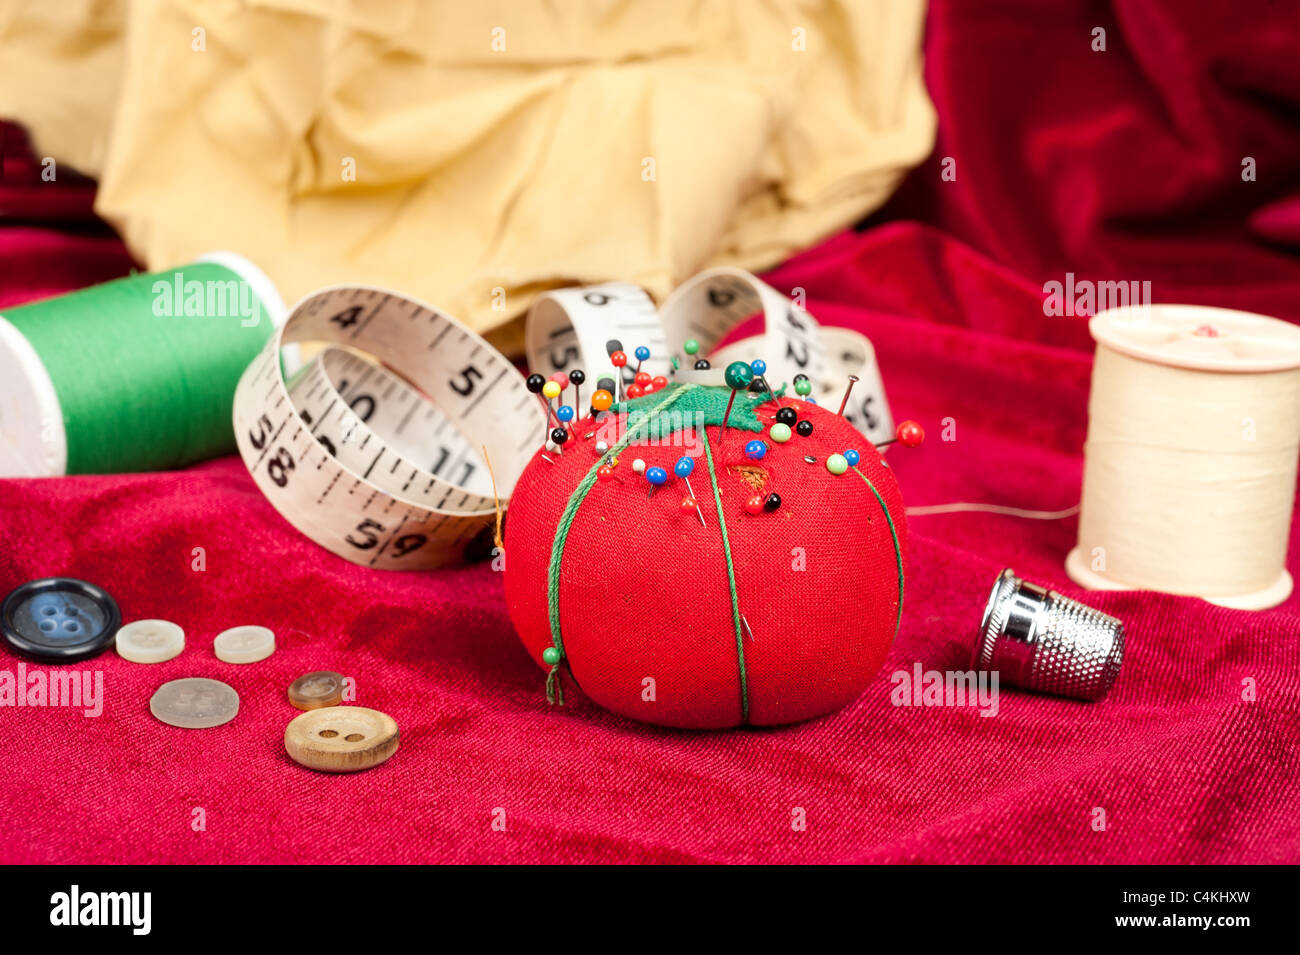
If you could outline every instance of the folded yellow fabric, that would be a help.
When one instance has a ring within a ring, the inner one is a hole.
[[[921,79],[920,38],[925,6],[918,0],[808,3],[795,0],[471,0],[0,0],[0,114],[28,125],[38,149],[101,178],[97,207],[150,268],[167,268],[213,248],[233,248],[264,267],[289,301],[320,285],[356,281],[392,286],[431,301],[486,331],[520,313],[536,291],[561,285],[614,279],[637,282],[658,296],[706,265],[728,263],[761,269],[849,224],[884,202],[903,174],[932,148],[935,118]]]

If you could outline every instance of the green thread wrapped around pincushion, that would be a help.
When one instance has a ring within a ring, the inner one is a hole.
[[[627,426],[629,430],[636,427],[643,419],[680,390],[687,389],[687,393],[673,399],[672,414],[659,416],[651,422],[645,435],[653,440],[687,428],[722,425],[733,391],[727,387],[670,383],[667,387],[646,396],[622,401],[612,408],[615,413],[628,415]],[[784,397],[785,387],[774,392],[757,394],[739,392],[727,420],[727,427],[758,433],[765,429],[754,410],[773,396]]]

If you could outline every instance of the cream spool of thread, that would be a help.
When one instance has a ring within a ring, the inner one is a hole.
[[[1244,312],[1200,306],[1157,305],[1123,307],[1100,313],[1089,322],[1097,346],[1092,382],[1078,543],[1065,561],[1068,575],[1088,589],[1145,589],[1201,597],[1214,604],[1241,609],[1264,609],[1284,601],[1293,589],[1292,577],[1285,568],[1300,448],[1300,328],[1279,320]]]

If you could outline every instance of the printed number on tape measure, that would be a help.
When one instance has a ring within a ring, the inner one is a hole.
[[[608,283],[602,285],[551,291],[540,296],[530,309],[526,329],[526,347],[530,368],[546,377],[579,368],[585,372],[592,390],[601,377],[614,378],[618,372],[610,359],[606,343],[617,338],[630,356],[634,348],[645,345],[652,355],[640,368],[654,375],[666,375],[670,368],[668,344],[654,305],[648,295],[637,286],[621,283]],[[624,388],[633,382],[637,369],[635,359],[620,369]],[[574,409],[581,415],[586,409]]]
[[[767,362],[772,382],[790,382],[797,374],[804,374],[814,381],[824,380],[826,373],[824,353],[817,323],[806,311],[748,272],[732,268],[720,268],[701,273],[679,287],[665,302],[661,310],[661,318],[670,348],[678,352],[689,338],[699,342],[701,355],[710,354],[723,338],[750,316],[761,315],[764,321],[764,332],[751,341],[759,350],[747,359],[762,358]],[[682,369],[677,377],[692,381],[691,369]]]

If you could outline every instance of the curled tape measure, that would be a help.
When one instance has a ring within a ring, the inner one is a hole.
[[[378,569],[423,569],[455,563],[490,552],[497,497],[504,503],[547,430],[547,412],[510,361],[458,321],[432,307],[381,288],[341,286],[317,291],[300,302],[242,377],[235,395],[234,420],[238,450],[255,481],[278,511],[299,530],[337,555]],[[639,369],[685,382],[721,384],[726,361],[765,358],[772,387],[807,374],[821,403],[837,408],[852,374],[859,379],[843,414],[873,442],[892,437],[893,425],[872,347],[865,337],[846,329],[822,329],[806,311],[749,273],[731,267],[702,273],[680,287],[659,310],[638,286],[616,283],[546,292],[536,300],[528,316],[525,340],[531,369],[546,376],[582,368],[591,394],[601,379],[622,375],[624,386],[634,382],[636,363],[616,369],[607,346],[612,340],[651,351]],[[311,341],[327,346],[286,382],[280,361],[281,348]],[[764,333],[713,349],[745,320],[761,314]],[[687,339],[695,339],[714,367],[698,371],[682,350]],[[580,395],[560,398],[583,417]]]
[[[812,381],[823,382],[826,376],[825,352],[816,323],[806,311],[757,278],[739,269],[721,268],[702,273],[680,286],[664,303],[662,315],[671,345],[679,350],[686,340],[692,338],[699,342],[701,355],[710,353],[725,336],[749,316],[761,313],[765,324],[764,334],[745,341],[748,348],[759,348],[750,358],[761,357],[767,362],[769,373],[776,381],[790,381],[798,374],[807,374]],[[696,376],[692,369],[679,369],[679,379],[721,383],[725,363],[716,355],[711,376]]]
[[[381,289],[366,287],[333,287],[314,293],[299,303],[240,380],[234,401],[234,424],[239,452],[258,486],[285,519],[322,546],[354,562],[381,569],[423,569],[462,561],[476,546],[488,550],[495,510],[480,445],[487,448],[503,501],[534,451],[543,411],[510,361],[457,321],[427,305]],[[343,347],[326,349],[287,384],[281,371],[280,348],[293,342],[321,342]]]
[[[810,378],[818,401],[837,409],[851,375],[858,378],[843,416],[875,443],[893,437],[894,426],[872,345],[864,336],[844,328],[821,328],[807,311],[750,273],[726,266],[701,273],[679,287],[657,312],[642,289],[621,283],[547,293],[538,299],[529,315],[526,339],[530,368],[546,376],[581,366],[591,381],[616,374],[604,343],[617,338],[629,348],[646,344],[652,355],[641,367],[653,375],[670,375],[679,382],[723,385],[726,363],[764,358],[773,388],[803,373]],[[714,349],[727,335],[753,315],[762,315],[764,332]],[[699,354],[710,356],[709,370],[694,370],[694,359],[683,354],[684,342],[693,339],[699,344]],[[624,387],[632,382],[636,369],[631,361],[621,369]],[[674,371],[670,360],[676,355],[681,366]]]
[[[290,384],[289,392],[295,408],[318,442],[341,464],[396,496],[405,496],[422,507],[442,512],[454,498],[457,511],[495,512],[489,477],[479,447],[470,443],[440,410],[397,376],[351,351],[330,347]]]
[[[859,378],[843,410],[843,417],[875,444],[894,437],[894,422],[886,398],[873,347],[866,337],[849,329],[814,326],[822,348],[823,377],[812,378],[817,402],[837,411],[851,376]],[[758,336],[729,344],[712,355],[714,367],[723,369],[732,361],[750,361],[759,354],[766,340]],[[769,369],[768,375],[774,388],[780,379],[774,377]],[[890,446],[886,445],[879,450],[887,453]]]

